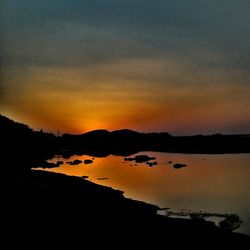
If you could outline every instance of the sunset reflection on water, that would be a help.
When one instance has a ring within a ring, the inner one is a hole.
[[[136,163],[133,161],[125,161],[124,157],[111,155],[104,158],[94,158],[92,164],[69,165],[66,162],[78,159],[83,162],[87,159],[91,159],[94,157],[85,155],[79,156],[74,156],[68,159],[56,157],[49,162],[56,162],[63,159],[64,164],[59,167],[46,170],[69,175],[80,176],[88,176],[90,181],[124,191],[125,198],[126,197],[144,201],[155,204],[161,207],[168,207],[172,209],[189,209],[193,211],[201,211],[213,213],[238,213],[244,222],[239,231],[250,234],[250,201],[249,197],[250,183],[250,154],[203,155],[199,154],[180,154],[149,152],[143,152],[136,155],[143,154],[156,158],[158,165],[150,168],[146,163]],[[173,168],[173,163],[183,163],[188,166],[178,169]]]

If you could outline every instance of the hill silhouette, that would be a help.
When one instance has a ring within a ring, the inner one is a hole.
[[[1,148],[2,155],[4,155],[1,166],[2,164],[3,168],[11,162],[13,167],[24,168],[31,166],[40,161],[44,161],[44,159],[51,157],[55,154],[55,152],[58,147],[58,143],[56,138],[54,134],[49,133],[45,133],[42,131],[34,131],[28,126],[14,121],[0,114],[0,134],[2,147]],[[25,164],[22,163],[25,162]]]
[[[173,136],[166,132],[156,133],[142,133],[126,129],[108,132],[107,130],[97,130],[79,135],[74,135],[66,134],[59,138],[61,148],[68,149],[67,154],[71,155],[74,154],[88,154],[94,156],[106,156],[110,154],[116,155],[127,156],[142,151],[175,152],[174,153],[218,154],[223,153],[250,153],[250,135],[226,135],[218,134],[203,136],[205,135],[183,136]]]
[[[3,147],[1,149],[5,157],[2,161],[13,161],[22,162],[22,158],[28,164],[26,154],[29,153],[29,160],[31,164],[38,162],[51,157],[56,154],[62,154],[67,157],[77,154],[87,154],[93,156],[106,156],[111,154],[116,155],[127,156],[142,151],[175,152],[176,153],[204,153],[208,154],[229,153],[250,153],[250,135],[226,135],[218,134],[205,136],[201,135],[189,136],[173,136],[166,132],[158,133],[142,133],[126,129],[113,131],[101,130],[96,130],[78,135],[65,134],[57,138],[54,134],[38,131],[33,131],[29,126],[15,122],[4,116],[0,115],[0,134]]]

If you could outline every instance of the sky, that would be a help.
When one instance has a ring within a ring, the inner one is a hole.
[[[34,129],[41,129],[55,133],[58,129],[63,133],[73,133],[77,134],[96,129],[104,128],[110,130],[128,128],[144,132],[163,131],[178,135],[226,133],[250,133],[250,0],[154,0],[84,0],[2,0],[0,4],[1,8],[1,39],[0,43],[1,67],[0,113],[20,122],[24,122]]]

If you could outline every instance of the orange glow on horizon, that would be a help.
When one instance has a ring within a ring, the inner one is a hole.
[[[245,113],[246,108],[249,104],[248,97],[250,89],[243,86],[238,86],[231,84],[210,87],[208,86],[182,85],[180,81],[187,81],[184,76],[189,72],[179,72],[180,76],[170,70],[172,66],[173,70],[177,68],[168,62],[169,72],[169,82],[163,89],[163,82],[148,82],[143,79],[143,72],[148,75],[159,74],[158,70],[163,70],[162,62],[148,61],[134,61],[130,62],[123,62],[117,65],[106,65],[87,68],[32,67],[23,72],[14,73],[10,71],[8,81],[16,83],[19,87],[14,91],[19,93],[6,100],[2,113],[17,121],[23,122],[35,129],[42,129],[55,133],[58,129],[63,133],[80,134],[91,130],[100,129],[114,130],[126,128],[144,132],[151,131],[164,131],[176,134],[192,133],[220,132],[228,127],[233,127],[241,122],[243,124],[248,122]],[[131,71],[131,77],[126,76],[127,71]],[[241,93],[241,101],[236,97]]]

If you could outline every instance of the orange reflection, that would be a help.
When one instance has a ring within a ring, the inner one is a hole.
[[[250,154],[224,155],[202,155],[174,154],[147,152],[145,154],[156,157],[158,164],[156,167],[149,167],[144,163],[140,164],[124,161],[123,157],[115,156],[111,156],[104,158],[95,158],[92,164],[86,164],[82,163],[73,167],[65,162],[79,159],[83,161],[86,159],[92,159],[92,156],[74,156],[69,159],[53,158],[52,163],[62,159],[65,163],[57,168],[47,169],[54,172],[77,176],[89,176],[89,180],[96,183],[114,188],[125,192],[125,196],[131,198],[155,204],[161,207],[168,207],[172,209],[189,209],[193,211],[201,211],[213,213],[237,213],[245,222],[238,231],[250,233],[250,224],[247,222],[250,215],[250,209],[249,190],[250,168],[249,170]],[[186,168],[174,169],[172,164],[168,164],[169,161],[188,164]]]
[[[114,156],[110,156],[106,158],[95,158],[93,164],[88,165],[80,164],[76,166],[72,166],[66,163],[66,161],[91,159],[93,157],[87,156],[75,156],[68,159],[63,159],[65,162],[61,167],[47,170],[55,172],[78,176],[89,176],[89,180],[106,186],[125,191],[125,196],[152,203],[157,204],[162,207],[181,208],[223,213],[233,213],[237,212],[243,214],[250,210],[250,203],[248,198],[250,171],[248,167],[250,160],[250,155],[246,154],[234,155],[196,155],[152,153],[148,152],[145,154],[157,157],[158,165],[152,168],[143,163],[137,165],[133,162],[125,162],[122,157]],[[186,163],[188,166],[181,169],[174,169],[171,164],[167,164],[168,161]],[[109,178],[102,180],[98,180],[98,178]],[[57,161],[57,158],[51,161]]]

